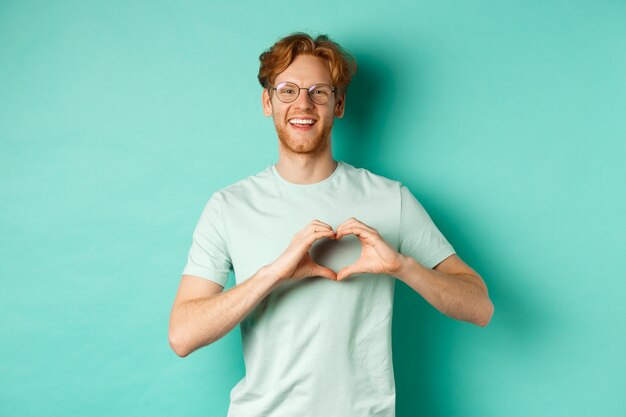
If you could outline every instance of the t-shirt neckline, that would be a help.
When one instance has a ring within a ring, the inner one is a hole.
[[[342,161],[338,160],[337,165],[335,169],[329,176],[322,180],[318,182],[309,184],[303,184],[293,183],[287,180],[281,176],[278,172],[276,168],[276,163],[270,165],[270,169],[276,179],[281,183],[293,188],[302,189],[310,189],[315,188],[326,185],[328,183],[342,171],[344,166]]]

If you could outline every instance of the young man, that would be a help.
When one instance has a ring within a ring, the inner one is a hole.
[[[488,325],[494,310],[482,278],[460,259],[417,200],[403,184],[332,158],[330,140],[334,117],[343,117],[346,89],[357,67],[350,55],[324,35],[315,39],[300,33],[283,38],[260,56],[259,80],[264,88],[262,98],[265,116],[272,116],[279,139],[279,161],[258,173],[212,194],[200,217],[171,314],[169,338],[173,350],[182,357],[221,338],[239,323],[247,375],[233,388],[228,416],[394,416],[395,394],[391,342],[391,322],[395,279],[401,279],[445,315],[481,326]],[[229,271],[233,269],[237,285],[222,293]]]

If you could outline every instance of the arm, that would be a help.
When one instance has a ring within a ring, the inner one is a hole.
[[[493,314],[494,308],[489,298],[486,286],[480,276],[468,266],[456,255],[449,256],[432,270],[423,266],[411,257],[400,253],[391,247],[380,235],[377,230],[352,217],[337,228],[337,237],[339,241],[344,235],[354,234],[359,238],[362,247],[361,256],[355,263],[344,268],[337,273],[337,280],[340,281],[352,274],[361,273],[387,274],[397,278],[404,282],[416,291],[438,310],[447,315],[456,319],[470,322],[483,327],[489,323]]]
[[[330,225],[318,220],[314,220],[293,237],[288,247],[274,262],[259,269],[252,277],[222,293],[223,287],[219,284],[193,275],[183,275],[170,317],[169,334],[169,344],[179,356],[184,357],[192,352],[221,338],[241,322],[252,309],[275,288],[284,281],[302,279],[313,276],[321,276],[333,280],[337,279],[335,272],[314,262],[308,252],[315,241],[324,238],[334,238],[335,234]]]
[[[488,295],[487,287],[481,277],[460,259],[456,254],[447,258],[432,269],[427,268],[408,256],[401,255],[401,267],[394,276],[410,286],[439,311],[448,316],[460,320],[470,322],[484,328],[489,323],[494,311],[494,307]]]
[[[169,333],[169,343],[176,354],[182,357],[221,338],[229,332],[274,288],[279,284],[278,280],[263,267],[247,280],[222,293],[223,287],[219,284],[199,277],[183,274],[170,316]]]

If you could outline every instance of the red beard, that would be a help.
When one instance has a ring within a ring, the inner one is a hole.
[[[280,126],[275,123],[276,130],[280,141],[285,149],[294,154],[307,154],[316,155],[321,153],[327,149],[330,145],[330,137],[332,126],[326,126],[320,134],[312,138],[306,139],[297,139],[290,135],[289,128],[288,126]]]

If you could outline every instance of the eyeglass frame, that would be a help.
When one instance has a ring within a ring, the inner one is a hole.
[[[295,83],[290,81],[283,81],[277,85],[279,86],[282,84],[292,84],[296,86],[298,90],[298,94],[296,96],[292,101],[287,102],[283,101],[276,93],[278,100],[286,104],[295,102],[298,98],[302,89],[307,90],[307,94],[309,99],[315,104],[319,105],[323,105],[327,104],[330,100],[322,104],[315,102],[311,96],[311,88],[322,85],[331,88],[331,93],[336,94],[337,88],[324,83],[316,83],[312,85],[308,88],[301,87]],[[268,87],[268,90],[272,90],[276,91],[278,87]]]

